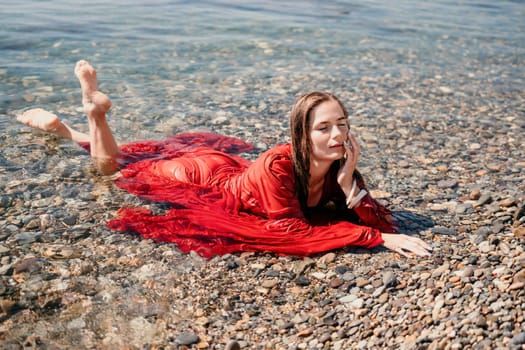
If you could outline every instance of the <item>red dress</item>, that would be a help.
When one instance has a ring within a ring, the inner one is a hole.
[[[174,136],[166,140],[139,142],[122,146],[123,164],[120,177],[116,181],[117,186],[141,197],[157,202],[170,203],[169,208],[164,213],[156,215],[146,208],[123,208],[118,212],[118,216],[107,224],[112,229],[134,231],[144,237],[159,241],[176,243],[179,249],[185,252],[193,250],[205,257],[241,251],[269,251],[281,254],[305,256],[347,246],[374,247],[383,243],[380,232],[397,232],[396,224],[389,211],[368,195],[362,200],[360,205],[352,210],[346,208],[344,194],[335,180],[337,169],[333,169],[327,174],[321,198],[317,206],[303,213],[295,191],[290,144],[277,146],[264,153],[253,163],[234,154],[249,150],[253,147],[241,140],[211,133],[188,133]]]

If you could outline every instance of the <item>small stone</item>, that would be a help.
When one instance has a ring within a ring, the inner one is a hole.
[[[444,305],[444,300],[443,298],[439,298],[437,299],[436,299],[432,312],[432,320],[435,322],[439,320],[439,317],[441,309]]]
[[[504,207],[510,207],[514,206],[517,202],[516,198],[508,198],[499,202],[499,206]]]
[[[513,278],[513,282],[525,282],[525,269],[522,269],[516,273]]]
[[[358,298],[353,301],[349,303],[349,306],[353,309],[360,309],[362,308],[364,304],[364,300],[362,298]]]
[[[33,243],[38,241],[42,237],[41,233],[29,233],[24,232],[16,234],[14,238],[17,243],[21,245],[25,245]]]
[[[298,332],[297,335],[299,337],[306,337],[312,334],[314,330],[312,327],[310,327],[305,329],[304,329]]]
[[[47,246],[42,253],[45,257],[53,259],[66,259],[79,258],[82,254],[80,250],[67,246],[56,245],[52,246]]]
[[[62,219],[62,220],[66,225],[71,226],[75,225],[78,219],[76,215],[66,214]]]
[[[250,268],[254,270],[262,270],[266,268],[266,265],[261,263],[255,263],[250,265]]]
[[[441,94],[444,95],[452,95],[454,93],[453,89],[450,88],[446,86],[440,86],[438,89]]]
[[[0,198],[0,208],[6,208],[10,206],[11,206],[12,200],[10,196],[6,195],[1,195]]]
[[[505,242],[503,241],[499,243],[498,248],[504,255],[509,255],[511,252],[511,247]]]
[[[482,315],[478,315],[473,319],[473,323],[479,327],[482,328],[486,328],[487,326],[487,322],[486,318]]]
[[[449,269],[450,265],[447,263],[445,263],[434,270],[431,275],[432,278],[438,278]]]
[[[321,272],[313,272],[315,273],[311,273],[311,276],[318,280],[324,280],[326,278],[326,274],[325,274]]]
[[[323,334],[319,339],[319,342],[322,344],[326,343],[326,342],[331,340],[332,339],[331,334],[327,332],[328,333]]]
[[[455,283],[459,281],[460,279],[460,277],[458,276],[452,276],[447,280],[451,283]]]
[[[388,271],[384,273],[383,278],[383,285],[387,288],[396,286],[398,281],[397,280],[397,275],[390,271]]]
[[[492,202],[492,196],[489,194],[483,194],[473,205],[473,207],[477,207],[482,206],[488,204]]]
[[[453,188],[457,186],[458,185],[458,181],[453,179],[448,179],[446,180],[439,180],[437,184],[438,188]]]
[[[467,266],[461,271],[460,272],[460,276],[463,277],[470,277],[474,275],[474,271],[473,267],[469,266]]]
[[[420,279],[424,281],[425,280],[426,280],[431,277],[431,273],[426,272],[422,272],[420,275]]]
[[[318,262],[318,266],[320,264],[326,265],[331,263],[335,261],[336,255],[335,253],[331,252],[330,252],[319,258]]]
[[[514,290],[523,289],[525,286],[525,282],[515,282],[511,284],[510,285],[508,288],[510,290]]]
[[[500,170],[502,166],[501,164],[495,163],[489,163],[486,165],[487,169],[488,169],[494,172],[496,172]]]
[[[186,346],[198,343],[200,339],[196,334],[184,333],[180,333],[175,340],[175,342],[179,345],[186,345]]]
[[[469,197],[470,200],[478,200],[481,196],[481,194],[480,189],[476,189],[478,188],[474,189],[470,192]]]
[[[279,279],[275,278],[271,279],[267,279],[262,282],[262,287],[269,289],[273,288],[274,287],[279,284]]]
[[[369,280],[361,277],[359,277],[356,279],[356,283],[357,287],[363,287],[369,284],[370,282]]]
[[[225,346],[225,350],[239,350],[241,349],[240,345],[237,341],[233,340],[232,340]]]
[[[36,228],[40,228],[40,219],[38,218],[34,218],[30,220],[25,224],[25,228],[29,230],[36,229]]]
[[[329,287],[332,288],[337,288],[341,286],[344,282],[341,279],[337,278],[332,278],[334,279],[330,280]]]
[[[295,280],[296,285],[301,286],[306,286],[310,285],[310,280],[304,275],[299,275]]]
[[[1,244],[0,245],[0,255],[2,255],[6,253],[10,252],[10,249],[7,247]]]
[[[428,206],[429,209],[433,211],[447,211],[449,207],[448,203],[429,203]]]
[[[381,286],[379,287],[375,290],[374,291],[372,294],[373,299],[374,298],[377,298],[382,295],[385,289],[386,289],[385,286]]]
[[[296,275],[300,275],[304,273],[307,269],[313,265],[314,265],[314,260],[313,260],[310,258],[303,258],[305,259],[299,261],[295,263],[294,264],[292,269],[293,271]]]
[[[335,271],[337,274],[342,275],[351,270],[347,265],[338,265],[337,267],[336,265]]]
[[[40,261],[35,257],[30,257],[18,262],[14,267],[14,271],[13,269],[14,274],[18,274],[26,272],[33,272],[41,270],[42,267]]]
[[[4,314],[9,314],[11,310],[15,305],[16,303],[13,301],[9,299],[0,299],[0,308]]]
[[[483,241],[478,245],[478,249],[483,253],[489,253],[492,249],[492,247],[489,241]]]
[[[525,332],[520,332],[513,336],[511,340],[510,339],[510,344],[515,345],[521,345],[525,344]]]
[[[442,235],[455,235],[457,232],[455,230],[442,226],[436,226],[432,228],[431,231],[433,234]]]
[[[339,301],[340,302],[344,304],[350,303],[357,299],[359,297],[355,296],[357,295],[351,294],[340,298]]]
[[[457,206],[455,210],[455,213],[459,214],[463,214],[467,212],[468,210],[472,208],[472,205],[469,203],[462,203]]]
[[[355,275],[351,272],[349,271],[345,273],[344,273],[342,277],[342,280],[346,282],[353,281],[355,279]]]
[[[211,120],[211,123],[214,125],[224,125],[229,123],[229,119],[227,116],[223,116],[221,115]]]
[[[525,226],[520,226],[522,227],[516,227],[512,229],[513,233],[514,236],[520,238],[525,238]]]
[[[32,94],[26,93],[27,94],[23,94],[23,99],[27,102],[34,102],[36,98],[36,96]]]
[[[481,226],[483,227],[480,227],[472,233],[474,233],[476,235],[483,236],[483,237],[488,235],[492,233],[492,232],[491,228],[486,226]]]
[[[513,219],[515,226],[524,216],[525,218],[525,202],[521,204],[518,209],[514,215]]]

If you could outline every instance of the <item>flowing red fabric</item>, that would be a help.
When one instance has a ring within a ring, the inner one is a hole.
[[[168,204],[168,209],[159,214],[145,208],[122,208],[108,225],[112,229],[136,232],[144,237],[164,242],[174,242],[183,253],[192,250],[205,257],[241,251],[267,251],[283,254],[306,256],[347,246],[374,247],[382,243],[381,232],[396,232],[397,226],[389,211],[368,195],[356,209],[348,210],[345,205],[345,196],[335,181],[336,169],[327,174],[321,199],[316,207],[310,208],[304,214],[296,195],[290,144],[277,146],[264,153],[253,163],[236,155],[254,149],[251,145],[239,139],[210,133],[188,133],[173,136],[165,140],[137,142],[122,146],[122,164],[121,175],[116,181],[117,186],[145,199]],[[360,187],[365,187],[361,180]]]

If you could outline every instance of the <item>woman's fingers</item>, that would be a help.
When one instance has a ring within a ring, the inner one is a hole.
[[[354,169],[357,164],[360,154],[360,147],[358,142],[355,136],[350,132],[348,132],[347,139],[348,142],[344,142],[345,151],[347,156],[346,159],[346,163],[349,167],[353,167]]]
[[[432,249],[429,245],[422,240],[416,237],[413,237],[402,234],[393,234],[383,233],[384,245],[387,248],[393,250],[402,255],[406,257],[411,257],[411,255],[424,256],[429,256]]]
[[[395,251],[403,256],[407,257],[408,258],[412,257],[403,250],[404,249],[399,248],[395,250]]]
[[[426,256],[430,255],[430,251],[429,253],[430,248],[426,243],[415,237],[409,237],[409,239],[412,238],[416,238],[415,240],[408,240],[407,242],[408,244],[403,248],[410,251],[419,256]]]
[[[348,134],[348,140],[349,140],[352,147],[357,154],[360,152],[360,146],[358,141],[356,137],[353,133],[349,131]]]

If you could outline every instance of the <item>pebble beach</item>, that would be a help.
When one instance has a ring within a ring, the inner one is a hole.
[[[387,39],[366,27],[344,39],[352,45],[343,45],[342,35],[351,29],[341,23],[369,13],[357,7],[340,8],[335,5],[305,10],[301,19],[273,12],[275,5],[268,1],[246,34],[239,34],[246,23],[229,26],[211,16],[208,22],[215,39],[171,42],[165,33],[151,32],[160,43],[151,43],[148,36],[133,35],[145,28],[131,28],[129,39],[116,30],[113,38],[95,36],[86,43],[72,34],[61,39],[51,35],[36,45],[25,38],[2,41],[0,116],[0,244],[0,349],[504,349],[525,349],[525,48],[523,4],[504,1],[500,12],[482,7],[463,35],[444,25],[448,7],[434,9],[439,19],[429,31],[410,32],[411,21],[385,23],[393,31]],[[208,130],[250,141],[256,148],[243,156],[251,159],[272,146],[289,141],[287,114],[296,96],[311,90],[329,90],[338,96],[349,109],[351,126],[362,144],[360,168],[374,197],[389,207],[400,222],[402,232],[419,236],[433,246],[431,257],[407,258],[382,248],[369,250],[351,247],[308,257],[280,256],[274,254],[245,252],[205,259],[194,253],[182,254],[175,245],[151,241],[132,234],[111,231],[105,224],[121,207],[142,206],[155,210],[163,205],[139,199],[114,186],[112,178],[98,175],[83,148],[16,123],[16,114],[33,107],[49,108],[75,128],[86,130],[78,84],[73,74],[74,61],[87,58],[98,71],[100,87],[114,102],[107,119],[122,142],[161,138],[178,132]],[[511,28],[480,30],[512,15]],[[301,20],[316,15],[320,28],[313,30]],[[233,18],[244,19],[246,8],[238,4]],[[283,20],[275,29],[267,29],[274,15]],[[9,5],[6,13],[16,14],[24,9]],[[58,26],[75,34],[66,21]],[[35,22],[33,32],[46,26]]]

